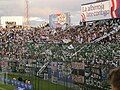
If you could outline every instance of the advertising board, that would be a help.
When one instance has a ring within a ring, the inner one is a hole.
[[[70,25],[70,13],[61,13],[59,14],[53,14],[49,16],[49,23],[51,28],[56,28],[61,27],[66,24],[69,25]]]
[[[82,4],[81,7],[81,20],[82,22],[87,21],[99,20],[106,19],[116,18],[120,18],[120,0],[104,0],[106,1],[95,2],[86,4]]]

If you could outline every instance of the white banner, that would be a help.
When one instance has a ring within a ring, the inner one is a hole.
[[[96,20],[107,19],[111,18],[111,4],[110,0],[109,1],[97,2],[86,4],[81,5],[81,21],[91,21]]]

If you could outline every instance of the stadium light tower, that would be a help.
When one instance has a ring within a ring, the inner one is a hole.
[[[27,0],[25,0],[25,13],[24,20],[24,24],[25,26],[29,26],[29,1]]]

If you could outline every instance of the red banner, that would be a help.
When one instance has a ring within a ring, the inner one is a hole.
[[[120,18],[120,0],[111,0],[111,6],[112,4],[111,9],[111,14],[112,18]]]

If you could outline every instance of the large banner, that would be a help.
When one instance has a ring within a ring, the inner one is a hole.
[[[54,28],[61,27],[66,24],[69,25],[70,25],[70,13],[61,13],[59,14],[53,14],[49,16],[49,23],[51,28]]]
[[[97,2],[85,4],[81,5],[81,21],[87,21],[100,20],[105,19],[116,18],[120,18],[120,0],[107,0],[105,1]]]

